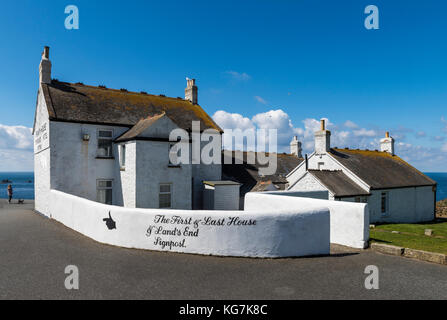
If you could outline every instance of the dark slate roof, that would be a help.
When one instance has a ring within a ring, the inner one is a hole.
[[[436,185],[436,182],[425,175],[399,157],[386,152],[363,150],[337,149],[331,149],[330,153],[334,158],[351,171],[366,183],[373,189],[401,188],[404,187],[429,186]]]
[[[51,84],[42,84],[43,91],[51,120],[85,123],[116,125],[132,127],[142,119],[154,116],[164,112],[177,126],[191,132],[192,121],[201,121],[201,130],[212,128],[224,132],[200,106],[183,99],[132,92],[85,85],[61,82],[53,80]]]
[[[142,119],[135,125],[129,130],[116,139],[114,140],[117,142],[126,141],[134,139],[137,137],[153,124],[156,122],[166,114],[164,113],[155,116],[146,118],[147,119]]]
[[[326,186],[331,193],[336,197],[358,196],[365,195],[369,195],[369,193],[361,188],[355,183],[345,174],[340,170],[335,171],[323,170],[307,170],[311,174],[325,186]]]
[[[279,190],[284,190],[285,185],[287,182],[286,175],[289,173],[304,160],[293,155],[289,154],[277,154],[277,168],[276,173],[272,175],[262,176],[259,175],[259,168],[263,167],[259,163],[253,164],[247,164],[247,154],[253,154],[253,152],[243,152],[243,164],[236,164],[235,160],[235,152],[226,150],[223,153],[224,159],[222,163],[222,178],[224,179],[236,181],[242,184],[240,190],[241,195],[245,195],[247,192],[254,191],[259,191],[268,185],[273,184],[278,186]],[[225,164],[225,158],[230,159],[231,157],[231,164]],[[268,152],[265,156],[269,156]]]

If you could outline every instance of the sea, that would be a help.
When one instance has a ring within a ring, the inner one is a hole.
[[[0,172],[0,198],[7,199],[7,188],[8,184],[12,184],[14,193],[13,192],[14,199],[34,199],[34,172]],[[431,173],[424,173],[438,183],[437,192],[437,200],[447,199],[447,172],[439,173],[429,172]],[[3,180],[11,181],[11,183],[2,183]]]

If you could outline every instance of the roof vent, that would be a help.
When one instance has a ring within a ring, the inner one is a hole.
[[[99,88],[105,89],[108,88],[104,85],[99,85]]]
[[[120,91],[124,92],[128,92],[128,90],[124,88],[121,88]]]
[[[158,95],[161,97],[167,97],[163,94]]]
[[[81,82],[77,82],[76,85],[80,85],[82,86],[85,85]]]
[[[143,91],[139,92],[142,94],[147,95],[147,92]]]

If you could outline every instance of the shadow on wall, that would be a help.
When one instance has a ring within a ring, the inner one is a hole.
[[[368,205],[364,203],[354,203],[338,201],[324,200],[317,198],[324,195],[320,192],[313,192],[273,191],[274,192],[252,193],[247,193],[245,200],[245,211],[267,210],[271,209],[286,210],[289,208],[301,208],[324,207],[329,209],[330,213],[330,242],[336,244],[362,249],[368,247],[369,237],[369,212]]]
[[[328,255],[330,251],[330,220],[328,208],[323,206],[290,206],[286,203],[272,208],[262,205],[268,203],[271,197],[283,200],[290,197],[281,197],[273,195],[258,195],[253,199],[262,209],[247,211],[168,210],[154,209],[137,209],[106,205],[51,189],[49,211],[42,213],[99,242],[129,248],[223,256],[253,257],[268,258]]]

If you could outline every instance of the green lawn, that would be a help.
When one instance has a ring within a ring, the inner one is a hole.
[[[391,224],[377,225],[376,228],[370,230],[370,238],[372,242],[377,242],[409,248],[447,254],[447,220],[444,222],[426,223],[418,224]],[[434,236],[425,236],[424,233],[425,229],[432,229],[434,232]],[[391,231],[399,231],[399,234],[391,233]],[[444,237],[442,238],[436,238],[436,236]]]

